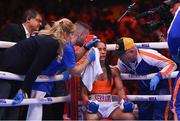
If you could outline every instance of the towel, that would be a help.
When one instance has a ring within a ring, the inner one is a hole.
[[[99,51],[98,49],[93,47],[90,51],[94,50],[95,52],[95,61],[91,62],[85,69],[81,74],[82,80],[82,81],[89,91],[93,90],[92,89],[93,83],[95,80],[97,75],[99,75],[103,73],[100,63],[100,59],[99,61],[100,57]]]

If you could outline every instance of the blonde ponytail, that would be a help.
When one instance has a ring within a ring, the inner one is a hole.
[[[39,33],[39,35],[49,35],[51,36],[58,41],[59,45],[59,49],[58,50],[59,56],[62,56],[63,54],[63,49],[65,45],[68,41],[68,39],[67,41],[65,37],[66,33],[67,35],[75,31],[75,26],[72,22],[72,21],[66,18],[62,18],[64,19],[60,19],[60,20],[55,22],[52,27],[48,30],[41,30]]]

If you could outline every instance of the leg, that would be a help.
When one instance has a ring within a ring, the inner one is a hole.
[[[153,116],[153,120],[164,120],[165,119],[164,116],[165,118],[165,113],[167,102],[168,101],[160,101],[162,102],[157,101],[159,102],[154,102],[154,107]]]
[[[11,88],[11,84],[9,82],[5,81],[2,81],[1,79],[0,84],[0,99],[5,99],[9,98]],[[7,108],[6,107],[4,108],[5,107],[0,107],[0,120],[4,119],[7,117],[5,116]]]
[[[19,118],[23,118],[19,116],[22,116],[23,110],[20,111],[20,107],[21,108],[25,109],[23,108],[28,106],[20,106],[22,107],[17,106],[15,107],[9,107],[7,108],[7,112],[6,119],[9,120],[18,120]],[[11,80],[10,84],[11,82],[11,89],[9,97],[11,99],[13,99],[17,92],[21,86],[22,82],[13,80]]]
[[[64,108],[64,104],[66,103],[62,102],[58,102],[60,103],[56,103],[51,105],[45,105],[45,107],[43,111],[43,113],[46,115],[43,115],[43,119],[46,120],[63,120]],[[54,97],[65,96],[67,95],[65,82],[59,81],[61,82],[55,82],[54,88],[53,89],[51,93],[51,96]]]
[[[179,70],[178,76],[177,76],[173,85],[173,88],[171,100],[171,111],[173,112],[174,116],[174,120],[177,120],[175,121],[180,120],[180,105],[179,107],[180,101],[180,95],[179,97],[180,93],[180,88],[179,90],[180,84],[180,72]]]
[[[102,117],[100,113],[99,112],[95,114],[91,114],[87,112],[84,113],[85,116],[85,120],[100,120]]]
[[[169,107],[168,102],[169,101],[154,101],[153,103],[154,107],[153,116],[153,120],[163,120],[167,119],[168,121],[169,110],[168,105]],[[168,87],[164,88],[158,89],[156,94],[159,95],[169,95],[170,93]]]
[[[135,115],[134,117],[133,113],[131,113],[127,112],[127,113],[122,111],[119,107],[117,108],[113,111],[109,117],[114,120],[134,120],[135,119]]]
[[[36,105],[29,105],[29,107],[26,120],[40,120],[41,121],[42,119],[42,107],[43,109],[42,104],[38,104]],[[44,98],[46,94],[45,92],[32,90],[31,97],[32,98]]]
[[[142,101],[144,102],[138,102],[139,116],[139,120],[152,120],[153,112],[154,106],[153,108],[153,103],[151,102],[146,102]]]

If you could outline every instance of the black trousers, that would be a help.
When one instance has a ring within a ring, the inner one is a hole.
[[[7,81],[9,80],[0,80],[0,99],[12,99],[16,94],[18,90],[21,85],[21,82],[18,82],[13,80]],[[19,107],[0,107],[0,120],[18,120],[19,116]]]
[[[49,105],[44,105],[43,108],[43,120],[63,120],[64,108],[64,104],[66,103],[62,102],[59,102],[61,103],[57,103]],[[65,96],[67,95],[66,87],[65,82],[63,82],[59,81],[61,82],[56,82],[52,92],[51,95],[52,97]]]

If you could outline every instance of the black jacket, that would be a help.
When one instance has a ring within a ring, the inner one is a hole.
[[[26,34],[22,24],[16,24],[10,23],[6,25],[3,29],[0,34],[0,41],[17,42],[18,42],[24,39],[26,39]]]

